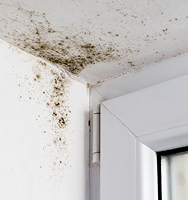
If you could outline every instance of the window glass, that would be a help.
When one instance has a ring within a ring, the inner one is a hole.
[[[159,190],[161,194],[159,194],[160,198],[158,199],[167,200],[188,200],[188,151],[182,151],[182,149],[178,149],[180,150],[173,150],[159,153],[160,159],[157,159],[161,162],[159,163],[158,164],[158,169],[161,168],[158,172],[159,179],[159,184],[160,188]]]

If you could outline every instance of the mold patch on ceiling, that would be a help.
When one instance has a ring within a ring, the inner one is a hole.
[[[42,58],[54,64],[60,68],[65,68],[69,72],[73,74],[78,74],[87,66],[95,64],[99,62],[110,62],[111,60],[115,60],[119,57],[118,53],[111,44],[105,45],[97,44],[92,41],[92,43],[85,41],[84,37],[71,33],[71,31],[66,28],[62,31],[58,31],[54,29],[50,22],[48,21],[45,13],[38,12],[34,10],[28,10],[24,8],[19,4],[12,6],[5,3],[1,3],[2,9],[13,13],[12,15],[6,16],[8,18],[3,18],[4,23],[4,27],[12,31],[8,33],[5,37],[8,41],[11,40],[14,45],[25,51],[34,55]],[[17,27],[14,29],[12,29],[11,25]],[[3,28],[1,28],[1,32],[4,32]]]
[[[90,1],[86,0],[66,0],[62,2],[56,0],[47,2],[43,0],[35,0],[26,2],[25,0],[2,0],[0,4],[0,15],[2,19],[0,23],[0,30],[1,38],[25,51],[42,58],[54,64],[61,69],[76,75],[80,76],[89,83],[95,84],[99,81],[103,81],[123,74],[130,73],[140,70],[155,62],[180,54],[186,53],[188,49],[187,35],[188,27],[188,13],[187,15],[188,2],[183,0],[164,1],[150,0],[145,0],[141,2],[137,0],[133,1],[124,0],[120,1],[105,0],[100,2],[95,0]]]

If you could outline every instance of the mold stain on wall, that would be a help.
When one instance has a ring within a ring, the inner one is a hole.
[[[26,155],[25,151],[23,154],[24,162],[31,166],[37,161],[35,168],[41,179],[45,181],[50,185],[48,189],[60,186],[58,183],[63,183],[71,170],[71,157],[72,151],[71,146],[73,142],[72,137],[72,132],[69,123],[72,112],[69,106],[69,89],[72,83],[70,78],[55,67],[52,66],[41,60],[27,59],[19,60],[19,63],[15,65],[12,64],[16,58],[15,56],[12,60],[9,57],[4,59],[11,63],[8,75],[11,84],[13,84],[16,91],[16,102],[21,108],[21,110],[26,110],[22,113],[21,111],[22,119],[22,123],[28,125],[23,125],[22,136],[25,139],[22,145],[23,152],[26,148],[30,149],[34,145],[33,151],[38,151],[34,162],[32,159],[34,152],[30,152],[30,155]],[[27,143],[28,138],[33,137],[30,135],[35,135],[36,139]],[[13,47],[11,47],[13,52],[22,54],[21,50],[17,50]]]
[[[35,88],[38,87],[41,89],[41,95],[43,96],[44,100],[41,99],[38,103],[40,104],[44,104],[45,109],[49,111],[48,119],[46,122],[50,128],[48,130],[44,129],[43,134],[48,137],[49,141],[46,145],[43,146],[43,151],[51,157],[50,167],[53,172],[50,176],[57,181],[63,181],[63,177],[66,172],[71,168],[70,159],[70,155],[71,149],[70,151],[69,145],[71,145],[71,134],[69,130],[69,123],[71,112],[69,105],[69,88],[71,81],[66,77],[59,71],[54,68],[47,66],[46,62],[39,61],[32,69],[34,75],[33,78]],[[46,163],[41,164],[41,168],[45,168]],[[44,123],[43,127],[47,126]]]
[[[83,112],[88,112],[88,98],[86,86],[71,79],[66,73],[62,73],[58,68],[15,47],[1,40],[0,41],[0,53],[1,57],[0,70],[0,89],[1,93],[0,104],[1,112],[0,117],[1,121],[0,125],[1,139],[1,144],[5,143],[4,147],[1,147],[2,164],[0,168],[0,175],[5,177],[10,175],[4,173],[6,166],[10,166],[15,177],[9,177],[10,185],[6,188],[16,191],[15,195],[11,193],[15,199],[20,199],[18,195],[25,199],[62,199],[62,197],[66,199],[84,198],[87,188],[85,185],[86,180],[85,173],[87,173],[88,167],[87,146],[85,151],[85,146],[88,142],[85,125],[88,115]],[[0,185],[4,185],[3,179],[0,179]],[[71,183],[75,180],[75,184]],[[72,193],[77,188],[79,189]],[[11,181],[15,182],[13,185]]]

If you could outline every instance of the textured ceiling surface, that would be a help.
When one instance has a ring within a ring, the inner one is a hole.
[[[42,58],[54,64],[69,73],[80,77],[90,84],[94,84],[128,73],[140,70],[154,63],[164,59],[186,53],[188,49],[188,0],[182,0],[120,0],[113,1],[109,0],[98,1],[91,0],[1,0],[0,5],[0,38],[10,43],[31,54]]]

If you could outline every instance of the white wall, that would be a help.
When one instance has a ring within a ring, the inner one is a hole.
[[[89,132],[87,124],[88,118],[89,100],[87,88],[82,84],[70,79],[54,67],[0,40],[0,137],[0,196],[2,200],[39,200],[43,199],[50,200],[59,200],[63,199],[70,200],[88,200],[89,166],[89,157],[88,152]]]

